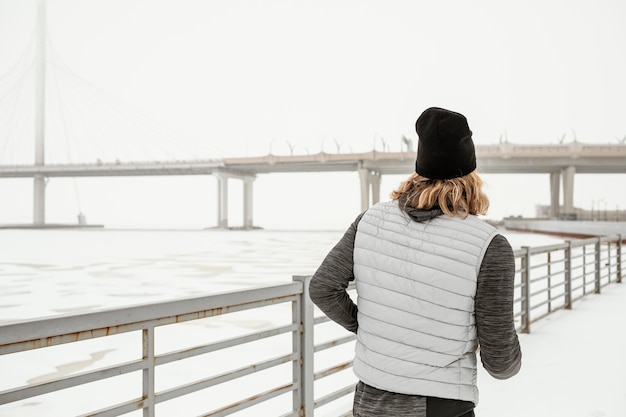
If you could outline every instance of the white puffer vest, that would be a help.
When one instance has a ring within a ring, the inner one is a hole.
[[[476,386],[476,359],[477,339],[474,310],[477,277],[484,254],[497,230],[472,215],[465,219],[443,215],[423,223],[414,221],[398,207],[397,201],[376,204],[369,209],[359,222],[355,239],[354,256],[354,273],[358,296],[358,329],[355,358],[353,369],[358,378],[365,383],[380,389],[400,393],[463,400],[478,403],[478,390]]]

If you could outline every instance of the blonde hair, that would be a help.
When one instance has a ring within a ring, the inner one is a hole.
[[[465,176],[449,179],[429,179],[414,173],[395,190],[391,194],[391,199],[399,201],[401,208],[412,207],[418,209],[428,209],[439,208],[447,215],[465,218],[469,215],[486,214],[489,206],[489,199],[482,190],[483,181],[475,171]]]

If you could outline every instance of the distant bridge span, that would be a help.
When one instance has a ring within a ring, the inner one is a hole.
[[[477,164],[479,173],[551,173],[560,172],[572,165],[577,173],[626,173],[626,145],[590,145],[577,143],[564,145],[515,145],[507,143],[496,145],[476,145]],[[300,155],[284,156],[270,155],[258,157],[224,158],[225,168],[239,172],[254,174],[281,172],[356,171],[363,168],[383,175],[406,174],[413,173],[416,155],[415,151],[403,152],[385,152],[372,151],[364,153],[336,154],[319,153],[312,155]]]
[[[407,174],[413,171],[416,156],[415,151],[401,152],[387,152],[371,151],[363,153],[320,153],[309,155],[270,155],[255,157],[241,157],[205,160],[132,162],[115,162],[64,164],[26,165],[0,166],[0,177],[33,177],[38,174],[47,177],[143,176],[150,175],[204,175],[225,172],[235,177],[270,173],[289,172],[330,172],[353,171],[364,168],[384,175]],[[548,173],[561,172],[572,165],[578,173],[626,173],[626,144],[593,145],[576,143],[560,145],[518,145],[504,143],[496,145],[475,145],[479,173]]]
[[[227,179],[239,179],[244,181],[244,227],[252,227],[252,185],[255,175],[273,173],[318,172],[358,172],[361,186],[361,207],[364,211],[370,205],[379,201],[381,175],[409,174],[414,171],[415,151],[399,152],[387,152],[371,151],[363,153],[341,153],[335,154],[321,153],[310,155],[270,155],[258,157],[240,157],[209,160],[131,162],[0,166],[0,177],[32,177],[38,179],[53,177],[147,176],[152,175],[214,175],[218,180],[218,227],[228,227]],[[477,164],[479,173],[517,173],[522,174],[539,173],[550,174],[552,217],[567,217],[574,213],[573,200],[574,173],[626,173],[626,144],[590,144],[574,143],[554,145],[517,145],[506,142],[495,145],[476,145]],[[44,202],[40,198],[34,209],[41,220]],[[563,208],[561,212],[559,199],[561,182],[564,190]]]

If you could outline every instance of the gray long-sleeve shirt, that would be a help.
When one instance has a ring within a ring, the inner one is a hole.
[[[478,276],[475,303],[476,326],[480,348],[480,356],[484,367],[494,378],[507,379],[517,374],[521,365],[521,351],[513,320],[513,285],[515,265],[511,247],[506,238],[498,234],[492,240],[484,256]],[[354,242],[361,213],[333,249],[328,254],[312,278],[310,285],[310,294],[313,301],[327,316],[348,330],[355,333],[358,329],[357,314],[358,309],[346,291],[349,284],[354,280],[353,265],[353,256]],[[386,410],[394,410],[395,415],[425,416],[428,398],[420,396],[413,396],[391,393],[366,387],[369,395],[359,397],[363,409],[370,410],[373,416],[382,406]],[[407,213],[416,221],[427,221],[441,214],[440,210],[427,211],[408,209]],[[412,414],[401,414],[402,410],[412,410]],[[458,402],[450,400],[450,409]]]

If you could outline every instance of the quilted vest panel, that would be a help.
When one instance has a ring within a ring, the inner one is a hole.
[[[400,209],[394,200],[372,206],[359,222],[355,239],[354,256],[354,271],[358,297],[358,319],[359,325],[353,369],[359,380],[378,388],[398,393],[456,399],[478,403],[478,391],[476,385],[476,357],[477,339],[474,311],[474,301],[478,273],[485,252],[497,230],[472,215],[465,219],[443,215],[423,223],[416,222]]]

